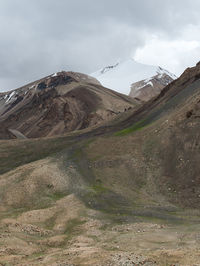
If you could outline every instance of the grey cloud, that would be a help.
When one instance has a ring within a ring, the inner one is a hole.
[[[181,35],[183,29],[188,25],[199,25],[199,20],[200,2],[196,0],[191,1],[187,0],[166,0],[164,1],[158,0],[61,0],[57,1],[53,0],[0,0],[0,88],[6,90],[15,88],[28,82],[59,70],[71,70],[89,73],[94,71],[103,66],[114,62],[120,58],[127,57],[137,49],[145,44],[151,34],[159,34],[173,40]]]

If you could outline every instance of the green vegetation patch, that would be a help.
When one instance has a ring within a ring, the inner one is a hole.
[[[109,190],[109,189],[105,187],[101,184],[95,184],[95,185],[88,187],[89,191],[89,194],[92,195],[97,195],[101,194],[105,192],[108,192]]]
[[[52,194],[48,194],[47,196],[53,200],[56,201],[61,199],[66,196],[67,196],[67,194],[62,192],[56,192]]]
[[[6,141],[1,145],[0,150],[0,175],[14,169],[22,165],[38,160],[54,155],[62,150],[67,148],[71,145],[70,138],[64,137],[60,138],[48,139],[34,139],[22,141],[12,142],[14,141]]]
[[[123,136],[139,130],[143,129],[147,124],[146,120],[141,120],[130,127],[126,128],[115,133],[115,136]]]
[[[80,233],[81,231],[81,230],[80,226],[84,224],[86,221],[76,218],[69,220],[66,225],[65,231],[64,232],[68,237],[69,238],[70,238]]]
[[[53,229],[55,225],[55,223],[57,218],[60,213],[60,211],[57,212],[51,217],[44,222],[45,228],[49,230],[53,230]]]

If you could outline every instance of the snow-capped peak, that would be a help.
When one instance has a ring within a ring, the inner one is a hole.
[[[164,69],[159,66],[158,69],[157,74],[163,75],[164,74],[168,75],[169,76],[173,79],[177,79],[177,76],[170,72],[165,69]]]
[[[134,59],[130,58],[130,59],[123,61],[117,63],[113,65],[105,67],[102,69],[96,72],[91,74],[91,77],[92,76],[99,80],[103,86],[107,87],[114,90],[128,95],[130,91],[131,85],[132,84],[138,81],[148,79],[159,74],[159,75],[163,75],[164,74],[169,75],[173,80],[177,77],[161,67],[143,64],[135,61]]]

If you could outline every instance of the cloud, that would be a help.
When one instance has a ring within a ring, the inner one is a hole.
[[[165,68],[170,70],[178,76],[184,71],[187,67],[192,66],[198,62],[200,53],[200,41],[194,40],[184,40],[180,39],[174,40],[167,40],[163,38],[159,38],[156,36],[152,36],[152,38],[149,38],[145,45],[143,47],[139,47],[135,52],[134,56],[135,60],[144,63],[148,64],[159,65]]]
[[[187,0],[167,0],[163,1],[157,0],[127,0],[123,1],[109,0],[58,0],[0,0],[0,84],[0,89],[5,90],[12,89],[31,81],[60,70],[69,70],[90,73],[106,65],[135,54],[140,60],[165,66],[176,73],[182,72],[182,68],[198,61],[199,48],[190,45],[199,43],[199,29],[200,23],[199,19],[200,1],[196,0],[191,1]],[[187,52],[188,45],[192,49]]]

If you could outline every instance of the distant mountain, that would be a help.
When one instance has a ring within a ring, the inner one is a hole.
[[[27,137],[29,138],[60,135],[75,130],[83,129],[92,126],[96,125],[111,118],[124,111],[137,105],[138,102],[129,97],[110,90],[101,86],[99,82],[94,78],[84,74],[72,72],[65,72],[63,71],[49,76],[15,90],[3,93],[0,93],[0,138],[14,138],[12,137],[23,138]]]
[[[158,66],[147,65],[139,63],[132,59],[126,60],[111,66],[108,66],[90,75],[94,77],[104,86],[111,89],[128,95],[129,93],[133,98],[136,95],[143,100],[145,100],[151,95],[155,96],[163,87],[167,85],[173,80],[177,78],[175,75],[162,68]],[[139,96],[143,94],[150,94],[149,96],[141,97]],[[155,83],[155,93],[153,91]],[[147,88],[151,91],[147,93]],[[151,86],[145,86],[149,84]],[[138,93],[139,89],[141,91]],[[154,79],[154,82],[151,80]],[[144,93],[142,92],[144,89]]]
[[[131,86],[131,90],[129,96],[139,99],[143,101],[147,101],[156,96],[161,92],[163,88],[173,81],[172,75],[169,72],[169,75],[166,71],[162,71],[164,70],[160,68],[158,69],[160,73],[150,78],[142,80],[132,84]]]

